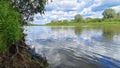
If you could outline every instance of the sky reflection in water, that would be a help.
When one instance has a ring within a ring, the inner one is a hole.
[[[26,43],[29,45],[35,45],[35,51],[39,54],[46,57],[48,61],[49,65],[50,63],[50,68],[120,68],[120,31],[115,31],[113,28],[112,30],[101,27],[100,28],[88,27],[57,27],[39,26],[28,26],[24,28],[26,29],[24,30],[28,30],[28,34],[25,39],[26,39]],[[30,40],[30,39],[32,39],[31,43]]]

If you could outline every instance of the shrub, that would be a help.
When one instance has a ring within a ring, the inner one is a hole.
[[[14,9],[10,6],[9,2],[4,1],[0,1],[0,42],[1,40],[0,45],[0,51],[4,52],[4,50],[6,50],[8,46],[9,46],[17,42],[17,40],[18,42],[20,38],[21,40],[22,32],[20,26],[20,22],[19,24],[20,18],[20,14]]]

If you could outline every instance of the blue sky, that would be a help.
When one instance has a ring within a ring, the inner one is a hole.
[[[111,8],[115,9],[116,12],[120,12],[120,0],[53,0],[53,2],[50,2],[49,0],[48,5],[47,3],[45,10],[46,8],[45,15],[42,15],[42,16],[39,14],[34,15],[34,22],[32,23],[38,24],[42,24],[50,22],[52,20],[63,20],[65,19],[70,20],[75,18],[73,17],[77,14],[81,14],[84,18],[88,17],[97,18],[102,18],[102,14],[103,10],[107,8]]]

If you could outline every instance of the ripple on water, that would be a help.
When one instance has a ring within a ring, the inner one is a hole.
[[[29,33],[26,37],[26,43],[28,43],[30,45],[29,37],[30,38],[35,42],[31,43],[35,45],[35,50],[37,53],[42,55],[46,57],[48,61],[49,65],[50,63],[50,68],[120,68],[120,34],[119,32],[115,33],[112,33],[113,38],[110,36],[106,37],[106,34],[102,34],[107,32],[102,32],[104,31],[100,28],[94,29],[91,28],[87,29],[87,27],[82,28],[82,30],[75,27],[71,27],[63,28],[65,27],[60,28],[54,27],[56,28],[51,27],[41,26],[32,26],[26,29],[30,30],[29,31]],[[111,38],[108,38],[109,37]]]

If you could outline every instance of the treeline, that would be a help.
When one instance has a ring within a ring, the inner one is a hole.
[[[88,17],[84,19],[82,16],[83,15],[78,14],[74,16],[74,19],[70,21],[66,20],[61,20],[55,21],[57,20],[53,20],[49,23],[45,25],[61,25],[75,23],[73,24],[78,23],[96,23],[109,22],[107,23],[115,22],[113,23],[118,22],[120,22],[120,12],[115,12],[115,10],[110,8],[109,9],[105,9],[102,14],[103,16],[103,18],[94,18]]]

